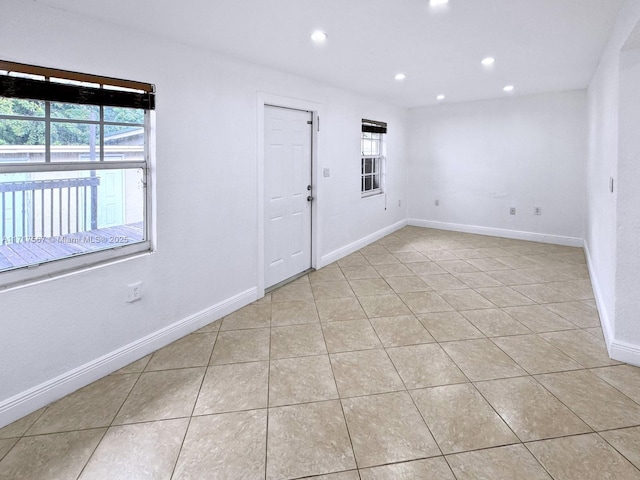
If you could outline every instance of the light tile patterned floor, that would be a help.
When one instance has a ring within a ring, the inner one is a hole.
[[[0,480],[277,479],[313,478],[326,480],[577,479],[640,479],[640,369],[608,359],[584,257],[581,249],[418,228],[409,226],[333,264],[281,288],[262,299],[53,404],[0,430]]]

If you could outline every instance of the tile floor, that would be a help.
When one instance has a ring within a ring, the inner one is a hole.
[[[108,479],[283,479],[312,478],[328,480],[433,479],[558,479],[640,479],[640,369],[608,359],[582,250],[574,248],[407,227],[329,266],[281,288],[262,299],[5,428],[0,430],[0,480]]]

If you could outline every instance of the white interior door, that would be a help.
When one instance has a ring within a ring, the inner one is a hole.
[[[311,264],[311,203],[307,197],[313,195],[309,188],[311,184],[312,112],[269,106],[265,105],[264,134],[264,143],[265,245],[265,289],[310,268]]]

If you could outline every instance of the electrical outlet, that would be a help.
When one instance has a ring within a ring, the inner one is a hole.
[[[127,303],[132,303],[137,301],[142,298],[142,281],[127,285],[128,291],[127,299]]]
[[[534,215],[541,215],[541,207],[534,207]]]
[[[439,206],[440,204],[439,200],[435,200],[435,206]]]
[[[330,169],[328,168],[324,168],[323,171],[323,177],[328,178],[326,177],[330,177]]]
[[[516,209],[515,207],[511,207],[510,210],[510,215],[516,215]]]

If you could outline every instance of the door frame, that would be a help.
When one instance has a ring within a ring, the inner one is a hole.
[[[257,167],[256,171],[257,187],[257,297],[262,298],[265,293],[265,228],[264,173],[264,124],[265,106],[271,106],[312,112],[311,165],[311,182],[313,186],[312,194],[314,198],[311,209],[311,267],[315,268],[318,263],[320,228],[318,203],[321,193],[319,182],[318,149],[318,121],[322,108],[322,104],[306,100],[258,92],[257,97]]]

